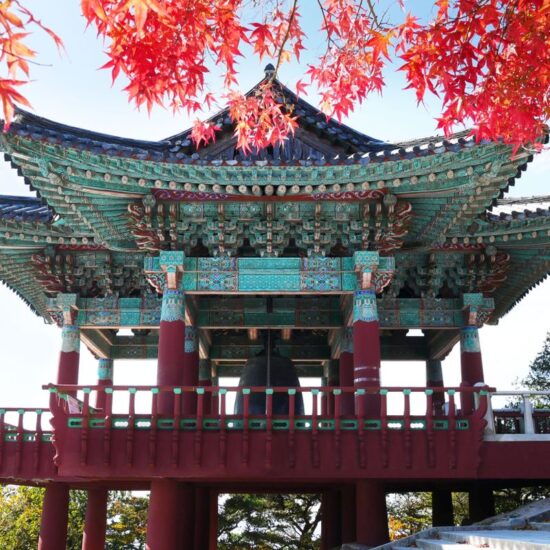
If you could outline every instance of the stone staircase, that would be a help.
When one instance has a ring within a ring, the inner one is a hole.
[[[550,498],[540,501],[534,502],[510,512],[496,516],[470,526],[456,527],[437,527],[425,530],[411,536],[370,549],[372,550],[407,550],[413,548],[418,548],[424,550],[478,550],[483,549],[506,550],[550,550]],[[366,546],[355,544],[344,544],[340,550],[367,550]]]
[[[429,538],[416,538],[414,547],[426,550],[478,550],[482,548],[500,550],[550,550],[550,531],[500,530],[479,530],[447,531],[442,528]],[[397,545],[392,548],[398,550],[410,549],[412,546],[403,546]]]

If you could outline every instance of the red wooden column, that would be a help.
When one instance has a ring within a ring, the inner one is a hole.
[[[184,368],[184,342],[185,338],[184,295],[182,289],[165,289],[162,298],[161,317],[159,331],[157,381],[157,386],[180,386],[182,382],[182,372]],[[174,400],[173,395],[161,392],[159,396],[159,414],[167,416],[173,416]]]
[[[59,294],[56,300],[63,320],[61,349],[59,357],[57,375],[56,380],[58,384],[63,384],[74,385],[78,384],[78,379],[80,352],[80,330],[76,324],[77,306],[77,295],[73,294]]]
[[[430,359],[426,363],[426,386],[430,388],[443,388],[444,386],[441,361]],[[444,410],[445,397],[443,392],[439,392],[435,391],[433,394],[432,403],[432,411],[434,415],[438,415],[443,414]]]
[[[322,385],[331,388],[339,386],[339,381],[338,364],[337,360],[330,359],[323,362],[323,372]],[[322,414],[325,415],[331,416],[335,414],[335,399],[333,393],[329,393],[322,396]]]
[[[377,252],[371,252],[363,251],[354,253],[354,264],[358,280],[353,303],[353,323],[352,327],[354,370],[354,385],[357,389],[366,388],[380,388],[380,383],[381,350],[380,345],[380,330],[377,310],[375,286],[375,276],[380,260]],[[365,397],[358,397],[356,401],[356,414],[368,417],[376,417],[380,415],[380,396],[376,394]]]
[[[62,329],[62,344],[59,358],[57,376],[57,384],[78,384],[78,378],[80,353],[80,331],[78,326],[71,324],[65,324]]]
[[[146,546],[147,550],[174,550],[178,549],[193,550],[193,532],[184,533],[185,527],[192,528],[185,520],[186,516],[193,509],[185,506],[189,502],[185,502],[184,494],[181,484],[174,480],[166,479],[154,479],[151,485],[147,524]],[[188,540],[191,544],[185,544]]]
[[[218,530],[218,492],[213,489],[210,492],[210,498],[209,505],[210,509],[209,526],[209,539],[208,550],[217,550]]]
[[[65,550],[66,546],[69,500],[69,486],[62,483],[49,483],[46,488],[42,509],[41,522],[38,546],[38,550]],[[57,298],[63,317],[62,339],[56,379],[57,384],[65,384],[74,385],[78,384],[79,363],[80,355],[80,328],[74,324],[76,313],[74,308],[76,304],[76,295],[61,295]]]
[[[465,325],[461,331],[460,345],[461,351],[461,367],[462,387],[472,387],[480,382],[484,382],[483,367],[479,336],[478,325],[482,325],[484,320],[488,313],[488,309],[492,304],[490,300],[485,300],[482,294],[463,294],[463,300],[465,311]],[[474,409],[474,403],[473,394],[464,392],[461,395],[461,407],[463,415],[468,415],[472,413]]]
[[[341,504],[340,508],[341,518],[341,540],[342,544],[354,542],[356,537],[356,517],[355,510],[356,502],[355,485],[346,485],[341,488],[340,493],[340,498]]]
[[[483,369],[478,328],[475,326],[464,326],[461,331],[461,338],[460,342],[461,352],[461,376],[462,378],[461,387],[473,387],[476,383],[484,381]],[[461,407],[463,415],[468,415],[472,413],[474,409],[474,402],[472,394],[464,392],[461,395]]]
[[[198,385],[202,387],[212,387],[211,374],[211,363],[209,359],[199,359],[199,376]],[[204,406],[204,414],[207,415],[211,414],[212,408],[212,393],[205,393]]]
[[[353,347],[353,337],[351,328],[345,328],[341,331],[339,369],[339,382],[341,387],[354,387],[354,370]],[[341,399],[341,407],[342,415],[354,415],[354,399],[352,394],[348,393],[343,393]]]
[[[211,513],[210,506],[210,489],[203,487],[197,487],[195,490],[195,511],[194,534],[194,546],[195,550],[207,550],[209,546],[209,542],[210,532],[209,525]]]
[[[102,487],[93,487],[88,490],[88,496],[85,519],[82,546],[82,550],[104,550],[105,546],[106,529],[107,521],[107,508],[108,490]]]
[[[43,504],[38,546],[38,550],[65,550],[66,546],[68,519],[69,497],[69,486],[62,483],[50,483],[46,488]]]
[[[219,379],[217,369],[217,364],[210,362],[211,385],[215,387],[219,387]],[[211,410],[212,414],[217,415],[219,414],[220,403],[220,399],[218,393],[214,393],[216,394],[212,394],[211,406]]]
[[[341,508],[340,495],[338,489],[327,489],[322,494],[321,511],[322,517],[321,528],[322,532],[321,539],[321,550],[329,550],[341,544]]]
[[[155,271],[155,277],[149,279],[156,289],[162,291],[161,317],[159,329],[157,380],[157,386],[180,386],[182,382],[182,372],[184,368],[185,320],[185,299],[181,284],[184,262],[184,253],[179,251],[171,251],[169,252],[161,252],[158,261],[158,267],[152,265],[161,272]],[[158,411],[160,415],[170,416],[174,415],[174,395],[162,392],[159,394]],[[146,262],[145,269],[147,273],[151,266]]]
[[[368,546],[376,546],[384,544],[389,541],[389,535],[386,504],[383,484],[375,480],[361,480],[356,483],[356,543]]]
[[[185,328],[184,353],[184,359],[183,363],[184,367],[182,371],[181,385],[186,386],[197,386],[199,381],[199,356],[197,342],[197,329],[193,326],[187,325]],[[192,415],[196,413],[197,399],[196,393],[185,392],[183,395],[183,400],[182,413],[185,415]]]
[[[98,378],[97,385],[104,387],[111,387],[113,384],[113,360],[108,358],[100,358],[98,361]],[[102,391],[97,392],[95,407],[99,409],[105,409],[106,394]]]

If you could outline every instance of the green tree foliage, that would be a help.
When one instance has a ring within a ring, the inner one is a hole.
[[[550,332],[548,332],[542,349],[531,363],[528,375],[520,381],[522,388],[526,388],[533,391],[550,391]],[[550,407],[550,396],[542,396],[533,401],[536,407]]]
[[[243,550],[247,549],[268,550],[276,549],[295,550],[315,550],[320,548],[319,529],[321,518],[319,495],[309,494],[300,495],[259,494],[237,494],[220,497],[219,516],[218,549],[223,550]]]
[[[44,489],[35,487],[23,487],[7,486],[0,489],[0,547],[4,550],[26,550],[36,547],[39,533],[42,504],[44,496]],[[81,491],[72,491],[69,509],[68,549],[80,549],[86,502],[86,494]]]
[[[111,550],[122,550],[131,549],[144,550],[145,546],[148,503],[148,498],[137,496],[129,492],[119,492],[110,492],[109,496],[108,515],[108,523],[106,535],[106,549]]]
[[[0,490],[0,549],[5,550],[28,550],[37,546],[40,527],[41,512],[44,493],[44,488],[5,486]],[[106,549],[113,550],[144,549],[147,508],[148,500],[125,492],[111,492],[109,496],[108,511],[108,524],[106,538]],[[80,550],[81,546],[87,496],[85,491],[71,491],[70,498],[67,546],[67,550]]]

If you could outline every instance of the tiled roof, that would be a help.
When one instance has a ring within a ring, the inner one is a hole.
[[[281,95],[287,103],[294,105],[294,112],[298,117],[299,131],[282,146],[244,154],[233,146],[219,147],[222,136],[229,137],[233,134],[233,126],[226,108],[210,119],[222,129],[218,142],[197,150],[191,140],[191,129],[160,141],[143,141],[89,131],[51,121],[19,109],[16,117],[10,128],[9,133],[39,141],[87,151],[93,154],[132,158],[142,160],[188,164],[221,166],[286,165],[309,166],[366,164],[410,159],[448,152],[455,152],[477,145],[472,137],[465,131],[448,138],[437,136],[395,144],[384,142],[357,131],[333,119],[329,119],[316,108],[298,97],[289,89],[275,80]],[[305,141],[300,138],[304,135],[309,136]],[[260,83],[248,93],[253,93]]]
[[[11,219],[19,221],[36,221],[47,222],[51,221],[53,217],[53,213],[51,209],[43,204],[42,200],[32,197],[8,196],[0,195],[0,219]]]
[[[522,220],[526,220],[545,217],[550,217],[550,208],[537,208],[536,210],[526,209],[519,211],[505,212],[501,212],[497,214],[492,213],[488,213],[487,216],[488,220],[497,222],[504,221]]]

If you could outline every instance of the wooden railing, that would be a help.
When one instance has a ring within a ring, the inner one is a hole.
[[[503,391],[491,392],[486,415],[486,427],[485,432],[487,436],[504,435],[518,435],[531,436],[549,434],[550,441],[550,407],[542,406],[536,402],[550,401],[550,391]],[[493,408],[492,402],[494,398],[505,398],[514,404],[499,409]]]
[[[222,387],[97,386],[49,385],[43,387],[56,396],[65,413],[76,421],[70,423],[71,427],[80,427],[92,420],[91,426],[100,426],[95,420],[102,418],[117,422],[122,418],[136,422],[140,422],[139,428],[144,428],[143,420],[159,420],[161,426],[173,428],[173,419],[187,420],[179,427],[190,429],[202,429],[196,420],[203,418],[224,420],[232,429],[241,429],[248,424],[244,421],[259,418],[275,420],[281,418],[298,422],[301,429],[313,428],[315,419],[324,422],[328,420],[363,419],[378,428],[383,426],[388,429],[424,429],[436,422],[437,429],[450,426],[462,430],[468,423],[457,407],[457,398],[460,394],[475,395],[478,408],[484,406],[490,388],[452,388],[398,387],[358,389],[353,387]],[[283,395],[287,401],[287,414],[276,414],[273,405]],[[265,404],[265,410],[259,414],[250,413],[252,402],[256,402],[259,396]],[[232,409],[237,399],[242,400],[242,414],[235,414]],[[297,404],[300,397],[303,401],[306,414],[299,414]],[[360,403],[370,403],[370,415],[360,412],[366,409]],[[208,422],[207,429],[213,429],[213,422]],[[412,408],[418,410],[416,414],[411,413]],[[308,420],[309,424],[303,425],[303,420]],[[93,407],[100,402],[102,407]],[[267,426],[262,422],[262,429]]]
[[[441,476],[461,469],[474,472],[478,460],[476,451],[482,436],[488,388],[403,388],[359,389],[351,387],[249,387],[228,387],[86,386],[50,385],[51,399],[50,407],[54,415],[55,444],[58,449],[60,472],[66,475],[81,475],[88,470],[90,474],[120,477],[144,475],[145,471],[171,476],[234,475],[242,479],[274,469],[281,475],[310,477],[320,468],[351,477],[367,470],[374,475],[391,471],[396,477],[414,468],[416,475],[427,475],[439,468]],[[468,417],[457,414],[456,399],[459,393],[479,395],[480,408]],[[288,409],[275,415],[275,401],[283,396]],[[231,406],[238,398],[242,400],[242,411],[237,415]],[[265,401],[265,409],[258,411],[257,397]],[[298,404],[301,399],[304,403],[303,415]],[[101,408],[92,408],[99,401]]]
[[[53,434],[49,421],[52,416],[49,410],[28,408],[0,408],[0,477],[16,477],[37,474],[54,471],[52,442]]]

